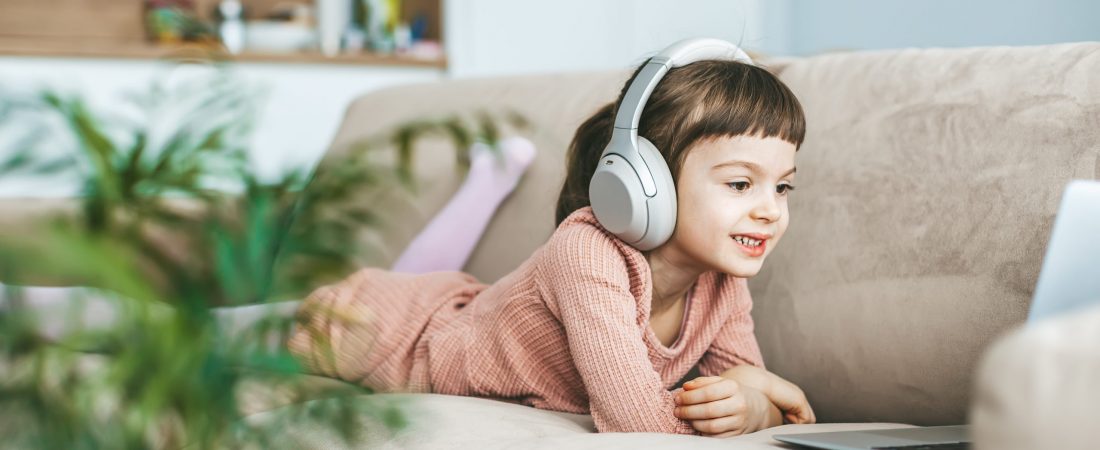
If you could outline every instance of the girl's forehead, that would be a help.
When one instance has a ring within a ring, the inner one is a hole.
[[[705,169],[726,167],[759,168],[768,171],[776,170],[784,172],[792,167],[796,151],[795,145],[780,138],[763,138],[752,136],[738,136],[734,137],[722,137],[705,140],[699,142],[691,148],[686,157],[685,165],[706,166]]]

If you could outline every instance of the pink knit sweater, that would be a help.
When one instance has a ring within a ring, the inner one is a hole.
[[[429,392],[494,398],[551,410],[591,414],[600,432],[655,432],[697,434],[688,422],[674,417],[673,387],[698,362],[701,375],[716,375],[735,365],[748,363],[763,367],[750,313],[752,304],[745,280],[714,272],[703,274],[689,294],[680,336],[670,347],[663,345],[649,326],[652,279],[645,256],[602,229],[588,207],[572,213],[541,248],[513,272],[489,287],[461,271],[412,275],[367,268],[336,284],[320,288],[310,295],[298,312],[299,325],[288,343],[291,350],[314,372],[358,383],[382,391]]]

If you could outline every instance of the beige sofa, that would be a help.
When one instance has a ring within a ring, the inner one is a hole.
[[[807,58],[765,61],[799,96],[807,115],[809,133],[797,157],[799,191],[791,196],[791,227],[758,276],[750,280],[758,337],[769,368],[803,387],[822,422],[887,422],[928,425],[966,423],[977,361],[996,336],[1023,323],[1063,187],[1071,178],[1100,179],[1100,42],[1048,46],[902,50],[832,54]],[[552,232],[554,204],[563,174],[564,151],[577,125],[599,106],[613,99],[629,72],[623,71],[468,80],[396,88],[367,94],[351,105],[328,158],[338,156],[349,143],[411,118],[482,109],[515,109],[530,119],[539,155],[531,172],[495,217],[465,270],[487,282],[500,278],[532,253]],[[462,178],[447,157],[430,156],[447,149],[425,145],[417,155],[417,172],[425,182],[418,198],[392,190],[363,196],[384,210],[392,226],[380,233],[363,235],[382,250],[363,263],[386,266],[451,194]]]
[[[362,401],[410,400],[412,427],[401,435],[368,437],[360,446],[416,448],[488,448],[659,447],[786,448],[769,437],[774,433],[879,428],[893,424],[928,425],[967,423],[979,360],[996,338],[1023,323],[1062,190],[1070,178],[1100,179],[1100,42],[1048,46],[876,51],[765,61],[800,97],[808,117],[808,134],[797,158],[797,191],[790,197],[791,227],[758,276],[750,280],[758,337],[768,368],[803,387],[822,424],[789,425],[727,440],[691,436],[595,434],[588,416],[550,412],[492,400],[434,395],[387,394],[370,396]],[[563,174],[564,152],[576,126],[599,106],[613,99],[629,72],[621,71],[465,80],[394,88],[366,94],[351,105],[325,163],[333,162],[353,142],[407,120],[479,110],[515,109],[535,125],[528,134],[540,149],[537,160],[517,190],[500,208],[465,270],[487,283],[502,277],[530,255],[552,233],[554,204]],[[1045,334],[1019,330],[982,367],[978,448],[1030,448],[1046,439],[1038,423],[1016,409],[1066,401],[1050,378],[1069,371],[1100,374],[1098,345],[1082,344],[1049,358],[1042,374],[1019,360],[1033,357],[1063,327],[1084,336],[1100,325],[1100,314],[1077,319],[1076,327],[1049,326]],[[443,142],[429,142],[417,149],[416,170],[422,182],[418,197],[393,188],[364,192],[361,200],[375,205],[389,224],[379,231],[363,230],[362,239],[378,250],[363,256],[362,264],[388,266],[463,179]],[[332,437],[315,430],[286,428],[288,446],[343,448]],[[260,388],[254,398],[252,420],[260,423],[281,412],[277,395]],[[1100,387],[1082,381],[1073,395],[1090,395],[1100,403]],[[1019,392],[1013,386],[1031,386],[1026,403],[1003,401]],[[1009,429],[1030,439],[996,439]]]

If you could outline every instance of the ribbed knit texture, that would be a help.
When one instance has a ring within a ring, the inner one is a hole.
[[[516,270],[489,287],[461,271],[412,275],[367,268],[336,284],[319,288],[306,299],[298,314],[299,325],[287,345],[314,372],[354,382],[382,391],[427,392],[496,398],[550,410],[592,414],[597,431],[697,434],[688,422],[674,417],[674,385],[698,362],[701,375],[716,375],[737,364],[763,365],[750,314],[752,303],[746,280],[714,272],[704,273],[690,292],[680,335],[670,348],[663,345],[649,326],[653,278],[643,254],[602,229],[588,207],[573,212],[538,250]]]

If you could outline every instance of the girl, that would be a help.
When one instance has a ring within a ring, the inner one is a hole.
[[[588,197],[590,180],[612,135],[613,119],[630,86],[628,81],[617,101],[601,108],[578,128],[569,150],[567,174],[557,206],[557,229],[544,245],[514,271],[490,286],[458,271],[407,274],[368,268],[312,293],[298,311],[298,324],[287,345],[311,370],[385,391],[405,391],[493,397],[551,410],[590,414],[600,432],[638,431],[730,436],[781,424],[814,422],[813,413],[800,388],[764,370],[750,315],[752,303],[745,279],[755,275],[788,226],[787,196],[793,187],[794,156],[803,139],[805,124],[801,106],[791,91],[769,71],[738,61],[706,60],[671,69],[657,85],[643,108],[637,133],[655,145],[672,173],[678,209],[671,238],[657,247],[641,252],[606,230],[595,217]],[[670,391],[697,364],[702,375]]]

